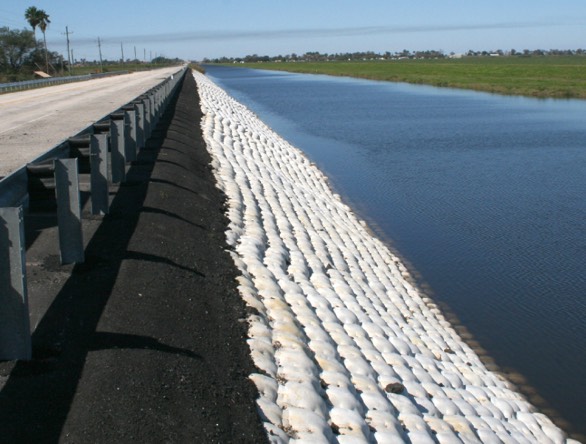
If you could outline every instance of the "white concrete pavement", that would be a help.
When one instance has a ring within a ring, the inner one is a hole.
[[[77,83],[73,83],[0,95],[0,177],[6,176],[28,162],[34,159],[67,138],[74,135],[91,124],[122,106],[161,82],[166,78],[178,71],[181,67],[172,67],[96,79]]]

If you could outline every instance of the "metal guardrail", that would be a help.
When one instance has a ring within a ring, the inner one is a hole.
[[[49,150],[0,181],[0,360],[30,360],[32,356],[26,276],[26,251],[24,235],[24,221],[34,205],[38,205],[38,201],[52,203],[58,219],[59,250],[62,264],[84,262],[81,212],[79,194],[79,173],[83,171],[90,174],[90,186],[92,214],[107,214],[109,210],[109,184],[125,182],[126,166],[135,159],[166,109],[187,69],[183,67],[161,83],[132,101]]]
[[[116,72],[100,73],[94,73],[85,75],[61,77],[54,77],[50,78],[8,83],[0,83],[0,94],[3,93],[12,92],[35,88],[82,81],[90,80],[96,78],[112,76],[116,75],[127,74],[129,71],[114,71]]]

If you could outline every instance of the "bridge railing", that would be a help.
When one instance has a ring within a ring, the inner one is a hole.
[[[7,83],[0,83],[0,94],[9,92],[13,92],[42,87],[74,82],[89,80],[96,78],[116,75],[127,74],[129,71],[112,71],[114,72],[102,73],[93,73],[84,75],[60,77],[55,77]]]
[[[135,159],[154,129],[175,93],[187,69],[182,68],[159,84],[140,96],[54,147],[32,161],[0,180],[0,360],[31,359],[31,346],[26,275],[26,251],[24,233],[24,222],[30,212],[40,208],[57,213],[59,248],[62,264],[84,262],[84,255],[79,180],[79,172],[90,173],[91,212],[95,215],[103,215],[109,212],[109,185],[124,182],[127,166]]]

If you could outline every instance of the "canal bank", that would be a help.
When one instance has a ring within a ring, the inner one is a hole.
[[[231,221],[227,236],[234,260],[242,272],[239,288],[249,306],[257,311],[249,317],[251,354],[260,372],[251,376],[262,394],[258,402],[266,427],[275,442],[287,442],[290,438],[319,442],[345,441],[370,442],[571,442],[546,416],[538,412],[500,376],[487,370],[475,353],[462,341],[430,300],[421,296],[411,284],[401,263],[330,190],[325,177],[304,155],[273,132],[251,112],[203,76],[196,73],[204,112],[204,137],[214,157],[213,165],[221,188],[228,196],[228,215]]]
[[[507,375],[511,375],[529,397],[553,418],[563,417],[562,428],[586,435],[584,369],[586,365],[586,309],[583,296],[586,286],[583,266],[585,259],[586,202],[582,197],[586,182],[582,166],[586,161],[585,138],[586,101],[541,100],[507,97],[466,91],[334,77],[210,66],[205,74],[308,157],[327,176],[336,192],[365,220],[411,265],[410,271],[433,300],[453,313],[467,329],[476,349],[479,344]]]

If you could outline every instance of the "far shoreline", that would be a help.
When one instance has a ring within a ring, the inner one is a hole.
[[[550,99],[586,99],[586,84],[583,73],[586,68],[586,56],[551,56],[533,57],[503,56],[501,57],[465,57],[461,58],[385,60],[347,61],[333,61],[267,62],[220,64],[218,65],[311,74],[319,74],[415,84],[470,90],[503,95]]]

